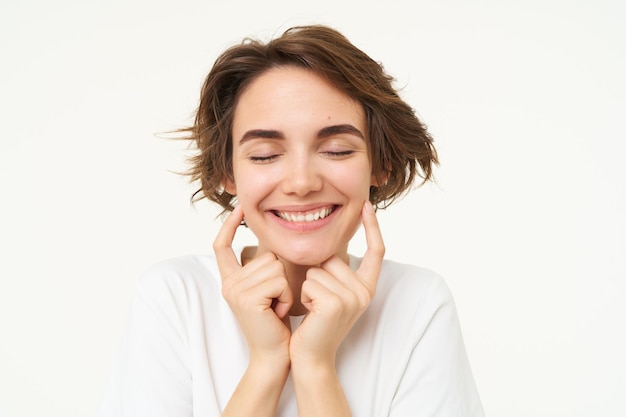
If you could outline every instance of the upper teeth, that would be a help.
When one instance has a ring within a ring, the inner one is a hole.
[[[327,216],[333,211],[332,207],[327,207],[320,210],[316,212],[300,213],[278,212],[277,213],[279,217],[287,221],[294,222],[310,222],[325,218]]]

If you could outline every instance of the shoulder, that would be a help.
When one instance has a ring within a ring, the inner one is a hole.
[[[410,333],[417,337],[424,332],[427,327],[433,323],[433,317],[451,314],[453,318],[456,314],[456,309],[453,297],[443,277],[430,269],[385,259],[382,266],[375,296],[370,306],[368,314],[369,319],[386,322],[389,327],[398,329],[406,338]],[[361,259],[356,259],[357,266]]]
[[[430,285],[434,283],[443,281],[441,276],[435,272],[429,269],[411,264],[403,263],[387,259],[385,259],[381,267],[380,280],[384,282],[402,280],[421,284],[422,285]]]
[[[385,259],[382,265],[377,288],[377,295],[386,298],[392,297],[395,299],[406,299],[422,303],[428,300],[438,303],[452,301],[452,296],[443,277],[441,275],[430,269],[410,264]],[[354,261],[357,266],[360,262],[361,258],[355,258]]]
[[[208,255],[189,255],[172,258],[161,261],[147,268],[142,275],[140,281],[147,281],[157,276],[164,277],[171,277],[176,276],[181,278],[190,277],[192,278],[198,275],[204,275],[208,273],[218,273],[217,263],[214,256]]]
[[[179,298],[183,297],[188,298],[191,293],[211,293],[221,288],[221,281],[218,267],[213,255],[189,255],[169,259],[161,261],[147,268],[139,277],[134,290],[135,297],[146,296],[153,298]]]

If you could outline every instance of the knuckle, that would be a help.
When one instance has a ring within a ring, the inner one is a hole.
[[[353,311],[359,308],[359,302],[357,298],[354,293],[350,293],[350,295],[344,299],[344,307],[346,311]]]
[[[307,278],[303,283],[301,288],[302,292],[306,292],[309,291],[312,284],[312,281],[309,280],[308,277]]]
[[[283,266],[282,262],[278,261],[280,260],[275,260],[274,262],[273,260],[270,266],[272,272],[276,275],[283,275],[283,273],[285,269]]]
[[[359,308],[363,310],[369,305],[372,299],[372,295],[368,289],[364,288],[360,288],[355,294]]]
[[[317,279],[324,273],[322,268],[317,267],[311,267],[313,268],[309,268],[306,273],[306,279]]]
[[[357,301],[357,303],[360,309],[363,310],[368,307],[372,299],[372,296],[370,292],[366,287],[362,286],[355,292],[355,297]]]
[[[331,294],[326,301],[329,309],[330,309],[335,312],[340,312],[340,313],[344,311],[346,306],[346,303],[342,300],[335,294]]]
[[[270,261],[273,260],[278,261],[276,255],[270,252],[267,252],[258,257],[264,260]]]
[[[231,300],[234,292],[233,286],[228,284],[223,284],[221,292],[223,297],[227,300]]]

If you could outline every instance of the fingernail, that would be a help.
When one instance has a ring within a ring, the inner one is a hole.
[[[373,206],[369,200],[365,202],[365,208],[366,212],[370,213],[374,213],[375,211]]]

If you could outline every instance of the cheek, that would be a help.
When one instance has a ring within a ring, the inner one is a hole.
[[[248,212],[255,207],[271,190],[275,188],[273,177],[270,175],[266,175],[257,171],[253,171],[244,169],[240,169],[235,172],[235,184],[237,192],[237,196],[238,204],[241,205],[245,213],[247,208]]]
[[[358,166],[353,166],[348,169],[341,169],[331,173],[337,186],[343,190],[345,194],[357,198],[363,198],[364,200],[369,198],[369,191],[371,183],[371,176],[369,166],[365,165],[366,166],[356,165]],[[361,172],[360,176],[355,174]]]

